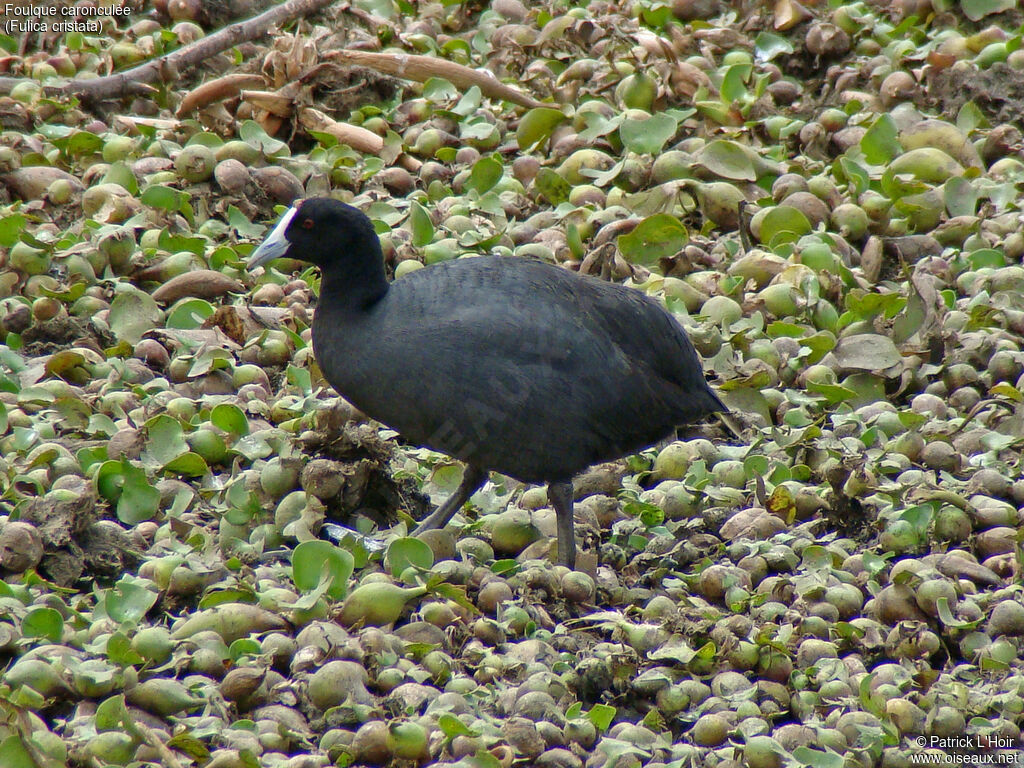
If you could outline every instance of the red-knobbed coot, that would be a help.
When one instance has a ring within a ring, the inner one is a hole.
[[[284,256],[315,264],[323,276],[312,329],[313,349],[325,377],[337,391],[367,415],[397,430],[406,440],[455,456],[467,464],[462,482],[450,499],[422,521],[413,533],[444,526],[494,470],[529,483],[547,482],[549,499],[557,514],[559,560],[570,567],[575,565],[572,477],[590,465],[632,453],[667,437],[678,426],[726,409],[704,378],[701,362],[684,331],[665,309],[639,291],[533,260],[494,256],[463,258],[414,271],[391,283],[387,282],[379,239],[369,219],[356,208],[329,198],[312,198],[294,205],[250,257],[250,269]]]

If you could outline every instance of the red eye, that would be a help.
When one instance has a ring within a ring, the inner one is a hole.
[[[302,228],[310,230],[314,227],[314,221],[310,218],[305,218],[301,223]]]

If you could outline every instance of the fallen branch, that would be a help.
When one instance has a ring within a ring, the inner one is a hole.
[[[335,121],[317,109],[307,107],[300,110],[298,117],[300,123],[306,130],[330,134],[343,143],[358,151],[378,156],[384,149],[384,139],[373,132],[361,127]]]
[[[428,56],[392,53],[378,53],[346,49],[327,52],[324,56],[347,64],[364,66],[400,78],[422,82],[434,77],[446,79],[459,89],[464,90],[476,85],[486,97],[505,100],[530,108],[549,106],[516,89],[501,83],[492,74],[476,70],[446,60]]]
[[[176,112],[177,117],[182,117],[209,104],[237,96],[243,89],[256,87],[265,84],[265,79],[262,75],[240,74],[230,74],[204,83],[191,91],[183,98]]]
[[[280,5],[273,7],[251,19],[233,24],[191,44],[126,71],[94,79],[76,79],[59,86],[47,86],[44,90],[49,95],[76,95],[84,101],[98,101],[135,95],[152,93],[155,89],[147,84],[159,80],[173,80],[179,78],[181,72],[194,67],[210,57],[243,43],[262,36],[275,26],[318,11],[337,0],[288,0]],[[9,93],[23,79],[5,77],[0,79],[0,93]]]
[[[385,143],[382,137],[362,127],[336,121],[320,111],[310,107],[303,107],[298,114],[298,122],[308,131],[330,134],[343,143],[358,151],[374,155],[384,155]],[[397,155],[393,160],[412,173],[418,172],[422,164],[419,160],[403,152]]]

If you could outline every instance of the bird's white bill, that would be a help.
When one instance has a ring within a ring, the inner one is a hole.
[[[297,209],[293,206],[284,214],[274,229],[270,234],[249,257],[248,266],[250,270],[263,265],[274,259],[282,257],[287,251],[290,245],[285,233]]]

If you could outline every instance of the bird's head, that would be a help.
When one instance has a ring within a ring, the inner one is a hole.
[[[277,258],[285,257],[308,262],[325,269],[347,262],[374,259],[380,261],[380,244],[372,223],[359,209],[331,198],[321,197],[296,202],[282,217],[271,233],[250,256],[248,264],[249,270],[264,265]]]

